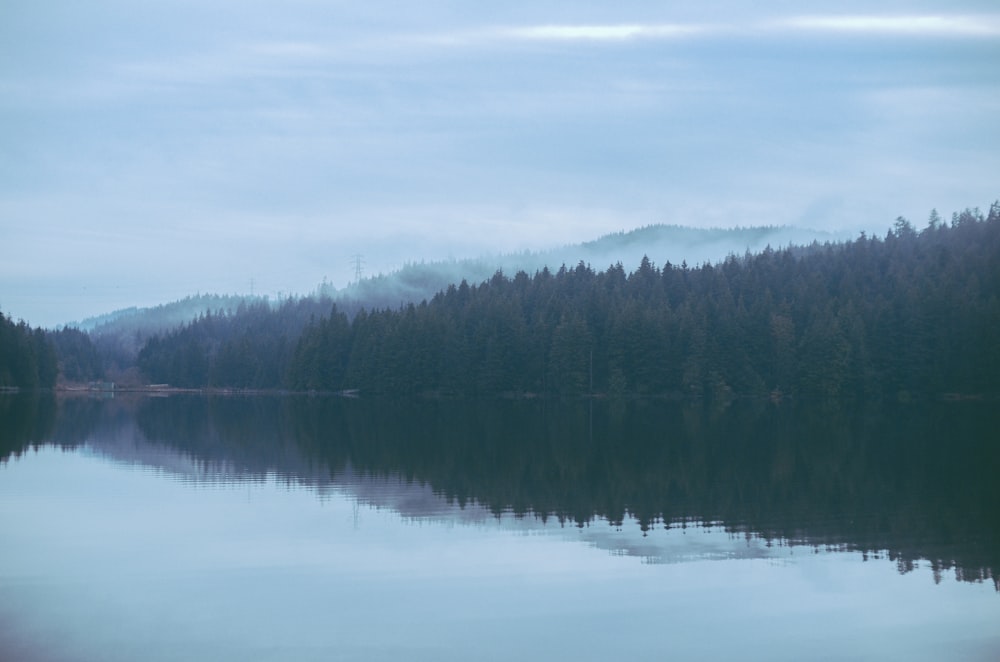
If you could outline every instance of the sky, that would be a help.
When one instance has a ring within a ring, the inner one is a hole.
[[[847,2],[507,2],[501,3],[206,0],[94,0],[6,1],[0,4],[0,312],[47,328],[129,306],[157,305],[197,293],[306,294],[325,278],[338,287],[354,278],[356,254],[368,276],[412,262],[554,247],[655,223],[710,227],[788,224],[822,230],[884,232],[900,214],[922,228],[932,207],[945,217],[968,206],[985,208],[1000,195],[1000,11],[995,1]]]

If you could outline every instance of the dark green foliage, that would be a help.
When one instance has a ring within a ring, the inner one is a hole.
[[[63,378],[71,382],[86,382],[100,379],[103,375],[102,361],[97,349],[89,335],[77,329],[69,327],[65,327],[57,331],[49,332],[48,336],[53,343],[58,361],[59,371]]]
[[[196,388],[208,386],[244,388],[284,388],[289,367],[292,363],[295,344],[305,327],[320,314],[330,309],[329,300],[289,299],[276,309],[265,301],[249,304],[241,303],[233,314],[207,312],[189,324],[165,335],[151,337],[138,353],[137,365],[153,383],[166,383],[179,387]]]
[[[369,309],[393,309],[409,303],[416,304],[463,280],[473,284],[489,280],[498,269],[513,274],[521,271],[530,274],[552,265],[583,263],[603,264],[617,259],[629,265],[638,265],[643,255],[656,255],[660,260],[685,258],[694,263],[720,260],[733,251],[762,250],[767,246],[783,246],[829,240],[835,237],[828,233],[789,227],[743,227],[706,229],[658,224],[627,231],[608,234],[595,240],[539,252],[523,252],[464,260],[411,263],[392,273],[363,279],[339,290],[324,282],[317,290],[319,294],[331,297],[340,309],[352,317],[363,307]]]
[[[995,204],[986,218],[976,209],[956,214],[950,226],[937,221],[920,232],[901,217],[884,239],[861,237],[853,241],[734,256],[717,265],[657,267],[648,257],[629,275],[618,264],[597,272],[586,264],[509,277],[500,272],[477,286],[464,281],[417,305],[361,312],[351,321],[340,311],[306,322],[291,315],[292,303],[277,311],[248,309],[231,316],[205,317],[178,332],[149,341],[140,354],[140,365],[151,379],[181,386],[246,386],[325,390],[358,389],[365,393],[485,395],[527,393],[570,396],[597,393],[726,398],[735,395],[790,394],[813,398],[875,397],[889,399],[1000,391],[1000,208]]]
[[[51,388],[55,383],[58,372],[58,364],[55,349],[43,330],[39,328],[32,329],[23,320],[15,323],[0,311],[0,387],[39,388]]]
[[[309,382],[313,387],[334,390],[349,388],[388,393],[449,392],[476,394],[509,392],[647,394],[676,394],[717,397],[776,392],[816,398],[886,397],[994,391],[1000,388],[1000,351],[995,333],[1000,285],[1000,225],[995,208],[989,219],[972,210],[958,215],[952,227],[934,225],[920,233],[901,217],[884,240],[862,238],[841,245],[820,245],[730,258],[718,265],[657,267],[647,258],[627,276],[618,264],[598,273],[586,265],[508,278],[499,273],[481,285],[452,287],[421,306],[364,315],[355,325],[351,347],[345,330],[334,351],[352,365],[344,381]],[[314,347],[323,325],[308,330],[300,346]]]
[[[345,314],[337,312],[336,308],[329,318],[321,318],[318,323],[312,319],[296,346],[289,372],[293,377],[290,387],[299,390],[310,390],[322,388],[326,385],[343,383],[347,367],[348,350],[351,338],[351,328]]]
[[[268,299],[261,297],[234,295],[201,294],[173,302],[148,308],[129,308],[81,321],[78,326],[88,333],[102,359],[103,367],[112,370],[123,370],[134,364],[138,353],[148,339],[157,334],[167,333],[191,322],[206,311],[228,315],[234,314],[240,305],[264,304]]]

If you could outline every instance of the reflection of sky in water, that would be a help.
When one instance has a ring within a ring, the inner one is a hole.
[[[617,527],[600,518],[582,527],[550,517],[544,520],[531,514],[519,516],[509,512],[498,515],[475,501],[461,505],[438,496],[429,485],[399,477],[359,475],[349,469],[332,478],[320,469],[311,477],[298,474],[290,476],[273,472],[251,476],[231,463],[218,461],[204,462],[171,448],[142,441],[126,426],[126,434],[115,439],[103,436],[86,449],[86,453],[163,473],[171,479],[198,487],[239,486],[245,484],[272,482],[280,485],[304,487],[314,490],[321,500],[348,500],[353,502],[355,525],[359,527],[361,508],[388,509],[401,515],[401,522],[419,523],[430,522],[444,526],[459,524],[503,529],[507,531],[553,535],[587,544],[619,555],[636,556],[650,563],[672,563],[692,561],[784,557],[795,552],[781,540],[766,541],[752,534],[726,532],[722,526],[693,521],[671,522],[667,533],[662,522],[643,532],[637,519],[628,517]]]
[[[653,530],[644,538],[635,523],[625,522],[620,530],[598,521],[585,528],[505,515],[499,519],[475,506],[456,512],[443,507],[426,488],[395,489],[393,479],[316,490],[276,476],[254,481],[177,479],[177,472],[113,463],[88,451],[65,452],[46,447],[0,466],[0,523],[3,563],[0,576],[0,651],[5,659],[537,659],[682,658],[801,658],[989,659],[1000,650],[1000,601],[991,585],[946,581],[936,586],[926,569],[901,576],[889,560],[863,563],[857,553],[814,554],[810,547],[773,547],[716,529]],[[646,556],[669,563],[645,564]]]

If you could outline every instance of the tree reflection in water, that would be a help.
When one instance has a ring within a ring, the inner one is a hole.
[[[136,461],[143,461],[143,444],[170,448],[205,466],[248,479],[277,475],[308,484],[334,484],[344,475],[397,478],[429,486],[437,495],[460,505],[477,503],[493,512],[585,525],[602,519],[618,527],[633,518],[642,530],[705,521],[772,542],[858,551],[895,560],[900,572],[910,572],[920,559],[929,562],[936,580],[949,569],[961,580],[1000,582],[1000,514],[994,506],[1000,502],[1000,449],[995,442],[1000,416],[990,404],[970,402],[872,408],[741,403],[717,410],[664,401],[442,400],[355,400],[300,396],[120,398],[110,401],[21,395],[0,397],[3,459],[40,444],[89,445],[113,455],[124,437]]]

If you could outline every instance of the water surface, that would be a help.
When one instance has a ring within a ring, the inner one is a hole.
[[[716,410],[660,402],[395,402],[295,397],[184,397],[101,400],[4,396],[0,401],[0,531],[0,658],[29,660],[238,659],[638,659],[804,659],[996,659],[1000,653],[1000,596],[996,584],[998,556],[998,415],[973,402],[859,412],[827,407],[742,405]]]

